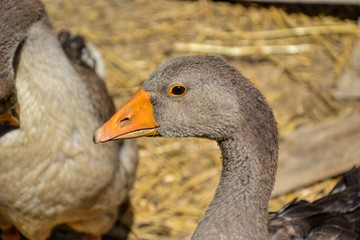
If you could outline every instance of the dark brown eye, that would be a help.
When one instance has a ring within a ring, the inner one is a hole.
[[[186,87],[182,85],[175,85],[173,86],[172,86],[170,90],[169,95],[178,97],[184,95],[186,92]]]

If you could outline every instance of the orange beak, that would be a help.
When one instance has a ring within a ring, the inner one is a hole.
[[[153,107],[150,101],[150,94],[140,88],[135,94],[118,112],[114,115],[101,127],[95,132],[93,139],[95,143],[99,143],[108,141],[113,140],[135,138],[145,136],[150,136],[159,135],[156,129],[160,126],[156,122],[153,115]]]

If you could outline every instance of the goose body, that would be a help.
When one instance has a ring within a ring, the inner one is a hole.
[[[92,143],[91,138],[93,131],[114,112],[114,107],[102,81],[92,69],[66,56],[51,26],[42,3],[37,0],[0,0],[0,114],[5,114],[13,110],[15,102],[19,105],[20,119],[20,127],[3,130],[0,139],[0,227],[3,232],[3,239],[19,239],[19,235],[13,233],[15,228],[29,239],[43,240],[49,236],[53,228],[60,224],[66,224],[78,231],[85,232],[85,239],[100,239],[102,234],[108,231],[117,217],[117,208],[126,198],[134,178],[137,161],[136,143],[132,141],[106,144],[106,146],[97,146]]]
[[[205,214],[199,223],[192,237],[193,240],[219,240],[310,239],[359,239],[359,228],[354,227],[359,219],[359,205],[360,199],[359,190],[348,187],[344,190],[351,192],[352,196],[341,210],[334,210],[346,195],[332,195],[338,202],[332,206],[336,217],[341,212],[356,213],[352,218],[341,217],[344,221],[351,222],[352,228],[347,229],[342,225],[343,231],[327,231],[324,238],[311,238],[313,229],[323,225],[322,220],[326,211],[325,204],[316,203],[293,202],[279,212],[268,215],[268,203],[274,183],[278,156],[278,138],[277,125],[271,109],[260,92],[241,73],[217,56],[199,55],[171,59],[161,65],[154,71],[137,92],[114,116],[94,133],[94,142],[104,142],[112,140],[145,136],[182,137],[198,137],[216,140],[221,150],[223,164],[219,183],[214,197]],[[312,215],[321,220],[310,222]],[[322,233],[327,229],[323,227],[320,232]],[[345,205],[353,205],[346,209]],[[306,209],[305,215],[301,214]]]

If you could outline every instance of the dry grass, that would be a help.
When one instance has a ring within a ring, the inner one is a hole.
[[[357,21],[340,19],[331,15],[309,16],[301,12],[288,13],[281,7],[233,4],[224,2],[198,1],[185,1],[107,0],[103,1],[87,0],[45,0],[49,15],[56,29],[68,29],[75,33],[83,35],[101,50],[107,67],[106,84],[118,107],[136,90],[153,70],[162,62],[172,57],[203,52],[199,47],[207,45],[206,52],[220,54],[252,80],[268,99],[275,112],[282,137],[299,126],[347,115],[360,109],[359,102],[338,102],[332,98],[330,92],[335,88],[358,34]],[[148,139],[139,139],[140,147],[140,162],[134,187],[131,193],[131,201],[134,208],[134,223],[129,239],[189,239],[213,195],[220,170],[220,155],[215,143],[197,139]],[[295,195],[311,200],[326,193],[334,184],[334,180],[328,180],[323,183],[274,199],[270,203],[270,210],[277,210],[283,204],[293,199]],[[227,54],[232,48],[253,49],[244,55]],[[282,46],[304,46],[308,46],[300,51],[283,50],[276,52]],[[198,46],[191,49],[179,48],[179,44],[188,45]],[[269,45],[275,51],[265,52],[260,50]]]

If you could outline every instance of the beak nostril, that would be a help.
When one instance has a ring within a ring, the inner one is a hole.
[[[131,120],[127,117],[126,117],[122,119],[118,122],[121,123]]]
[[[123,127],[127,125],[130,124],[130,118],[128,117],[124,117],[126,118],[122,118],[119,122],[119,124],[122,128]]]

